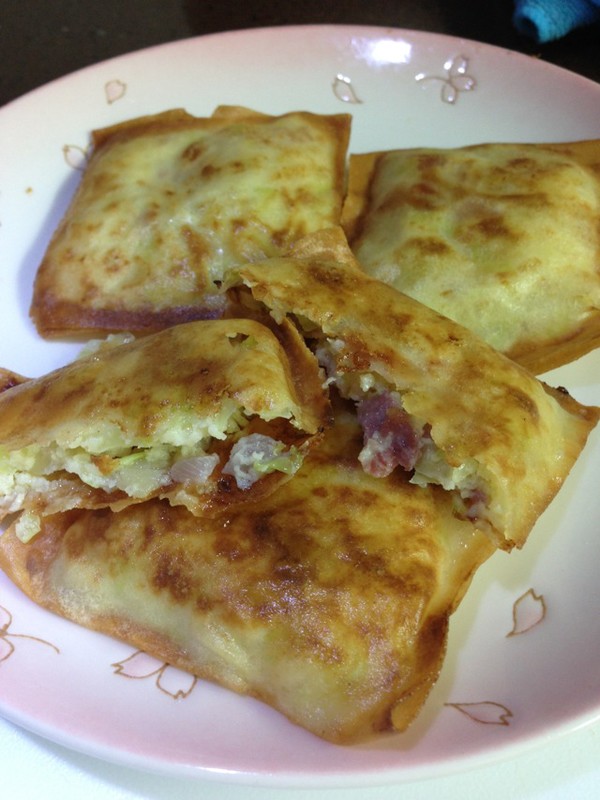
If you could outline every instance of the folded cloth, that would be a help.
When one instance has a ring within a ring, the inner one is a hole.
[[[515,8],[513,18],[513,24],[519,32],[532,38],[542,43],[560,38],[574,29],[600,20],[600,0],[515,0]]]

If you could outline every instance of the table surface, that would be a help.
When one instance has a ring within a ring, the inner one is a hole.
[[[88,65],[152,45],[220,31],[282,25],[333,24],[378,25],[435,32],[478,40],[535,56],[600,82],[600,24],[577,30],[557,42],[541,46],[517,33],[511,24],[512,0],[491,0],[485,3],[468,0],[372,0],[360,2],[336,0],[335,4],[306,0],[300,4],[262,0],[242,4],[235,0],[122,0],[118,2],[90,0],[2,0],[0,11],[0,50],[3,64],[0,74],[0,106],[49,81]],[[447,799],[486,796],[487,800],[534,798],[541,800],[591,797],[600,784],[600,724],[588,727],[542,745],[521,756],[460,774],[407,785],[356,789],[296,790],[233,787],[222,783],[190,781],[149,775],[74,753],[0,719],[0,787],[3,796],[18,800],[43,792],[45,800],[80,798],[185,798],[265,800],[314,800],[321,798],[355,800],[422,799],[438,795]]]

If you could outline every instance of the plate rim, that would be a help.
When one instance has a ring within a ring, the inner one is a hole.
[[[443,760],[437,768],[429,764],[412,767],[388,768],[376,779],[372,771],[363,774],[350,772],[350,783],[344,773],[317,773],[310,776],[288,772],[280,775],[208,769],[198,765],[165,767],[160,765],[154,770],[144,757],[137,758],[131,754],[120,755],[109,747],[79,747],[66,735],[53,736],[46,725],[37,725],[35,719],[30,726],[1,710],[2,716],[14,723],[72,751],[126,766],[172,775],[183,774],[238,783],[266,786],[316,787],[370,786],[417,780],[425,776],[440,777],[509,758],[548,741],[548,733],[541,732],[506,744],[496,751],[489,750],[459,759]],[[426,40],[434,39],[436,44],[463,43],[503,57],[515,58],[550,73],[556,72],[600,94],[600,83],[549,62],[539,60],[532,56],[496,45],[450,34],[376,25],[326,24],[307,23],[298,25],[265,26],[199,35],[140,48],[87,65],[45,83],[10,101],[0,108],[0,127],[12,109],[26,102],[35,102],[38,96],[77,77],[132,58],[145,58],[159,51],[167,51],[208,40],[236,38],[240,37],[305,33],[309,29],[321,35],[349,36],[357,33],[366,36],[397,35]],[[600,720],[600,704],[597,709],[583,713],[551,729],[551,738],[562,736]]]
[[[262,35],[280,33],[292,33],[311,30],[321,34],[332,32],[341,34],[358,31],[366,35],[379,33],[398,34],[420,37],[453,43],[463,43],[509,57],[522,60],[528,64],[535,63],[536,67],[568,75],[572,79],[583,83],[600,90],[600,83],[586,76],[549,61],[544,60],[540,57],[499,45],[455,34],[409,28],[379,25],[355,25],[347,23],[304,23],[275,25],[219,31],[191,36],[144,46],[85,65],[45,82],[0,106],[0,125],[2,121],[2,112],[40,92],[89,71],[94,71],[101,67],[109,66],[115,62],[139,56],[149,55],[160,50],[176,49],[180,46],[208,40],[245,37],[249,34]]]

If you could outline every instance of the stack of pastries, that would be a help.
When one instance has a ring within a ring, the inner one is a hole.
[[[181,669],[266,702],[317,736],[343,745],[387,731],[404,731],[418,713],[442,668],[450,620],[478,567],[498,550],[520,548],[578,459],[600,412],[536,378],[541,371],[577,358],[600,341],[599,209],[600,205],[600,146],[596,141],[555,145],[500,145],[348,155],[351,118],[299,112],[270,116],[238,107],[221,107],[208,119],[177,110],[133,120],[93,133],[93,151],[71,205],[49,244],[34,283],[31,315],[42,338],[88,338],[77,361],[36,379],[3,372],[0,399],[0,515],[11,522],[0,538],[0,567],[32,600],[69,620],[124,640]],[[545,314],[532,309],[531,297],[547,297]]]

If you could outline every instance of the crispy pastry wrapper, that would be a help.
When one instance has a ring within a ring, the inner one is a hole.
[[[314,734],[342,745],[364,740],[379,732],[404,730],[418,713],[439,673],[446,645],[449,616],[459,603],[475,570],[494,551],[488,537],[454,516],[448,495],[437,487],[416,487],[399,474],[380,480],[364,474],[356,458],[362,435],[354,419],[339,419],[310,453],[296,476],[267,497],[232,510],[220,518],[195,517],[186,510],[155,499],[115,514],[107,510],[71,512],[44,518],[42,531],[26,545],[10,529],[0,537],[0,568],[37,603],[77,623],[121,639],[169,663],[235,691],[262,700]]]
[[[600,339],[600,139],[567,143],[490,143],[449,149],[418,148],[351,155],[349,167],[349,183],[342,221],[354,252],[364,270],[476,332],[494,346],[538,375],[573,360],[598,346]]]
[[[6,390],[0,394],[0,492],[2,516],[19,511],[39,516],[78,507],[92,508],[106,506],[117,509],[157,496],[185,506],[194,513],[208,513],[272,490],[298,468],[306,452],[332,418],[317,362],[291,323],[265,325],[250,319],[189,322],[133,341],[108,341],[92,348],[74,362],[47,375],[29,381],[5,371]],[[263,460],[256,474],[251,456],[250,486],[240,486],[239,472],[226,470],[241,461],[232,461],[233,446],[257,441],[249,436],[262,437],[261,444],[274,442],[273,451],[255,457]]]
[[[538,517],[552,500],[583,448],[589,433],[598,421],[599,408],[583,406],[562,389],[551,388],[461,326],[406,295],[362,272],[352,255],[339,228],[323,232],[298,243],[290,255],[256,264],[244,265],[229,278],[248,287],[254,300],[269,308],[275,319],[294,318],[307,339],[316,342],[317,350],[327,348],[329,364],[325,363],[331,381],[355,401],[378,392],[399,398],[404,411],[420,431],[423,446],[427,445],[440,466],[439,482],[462,497],[480,498],[479,508],[461,509],[475,524],[487,530],[498,546],[507,549],[522,546]],[[436,481],[435,473],[425,479]]]
[[[35,280],[31,314],[39,333],[44,337],[85,336],[114,331],[149,331],[196,319],[222,317],[227,303],[215,284],[229,265],[268,257],[285,251],[296,239],[326,225],[339,224],[344,190],[346,154],[350,130],[350,115],[320,115],[300,111],[273,117],[239,107],[219,107],[211,117],[195,117],[180,109],[130,120],[92,133],[92,152],[77,190],[46,251]]]

